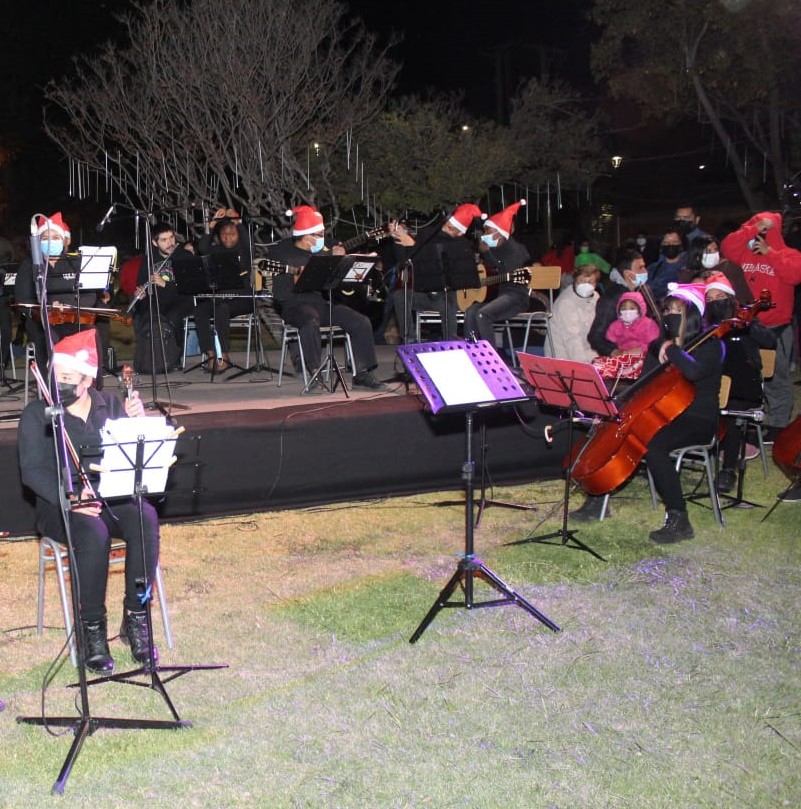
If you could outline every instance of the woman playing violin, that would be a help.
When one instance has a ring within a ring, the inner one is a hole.
[[[695,346],[691,354],[683,348],[702,333],[705,305],[704,284],[671,284],[664,302],[664,328],[666,339],[654,341],[646,361],[644,372],[657,363],[670,362],[695,388],[695,395],[689,407],[655,434],[649,443],[645,458],[656,488],[665,505],[666,514],[663,526],[650,533],[651,540],[658,543],[670,543],[693,538],[695,533],[689,521],[679,476],[669,452],[683,446],[709,443],[716,429],[719,409],[719,397],[724,349],[721,340],[716,336],[712,336]]]

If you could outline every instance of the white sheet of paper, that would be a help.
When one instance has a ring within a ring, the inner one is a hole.
[[[167,424],[165,417],[144,417],[107,420],[100,433],[104,448],[101,477],[98,492],[104,498],[131,496],[135,495],[135,463],[139,436],[145,437],[142,483],[148,493],[160,493],[165,490],[169,468],[173,462],[176,440],[174,427]]]
[[[417,358],[428,374],[442,397],[447,406],[494,401],[494,396],[479,374],[469,356],[464,351],[454,350],[419,353]]]

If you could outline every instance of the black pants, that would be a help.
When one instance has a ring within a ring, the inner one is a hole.
[[[128,610],[141,610],[140,588],[136,580],[142,581],[146,569],[149,582],[153,583],[159,552],[159,526],[157,514],[149,502],[143,500],[144,556],[142,546],[138,510],[134,500],[113,504],[110,511],[105,507],[98,518],[70,512],[70,525],[77,566],[77,579],[80,591],[80,612],[83,621],[96,621],[105,617],[109,556],[112,538],[123,539],[126,545],[124,608]],[[61,512],[56,506],[40,501],[37,505],[37,527],[42,534],[64,543],[66,538]]]
[[[655,434],[648,445],[645,460],[653,478],[656,489],[668,510],[686,511],[686,506],[682,491],[679,473],[675,470],[675,461],[668,455],[672,450],[689,445],[708,443],[712,438],[716,424],[716,419],[705,418],[692,414],[683,413]]]
[[[201,351],[205,353],[210,353],[215,351],[212,327],[212,320],[223,352],[228,353],[230,346],[230,319],[235,316],[243,315],[252,313],[252,298],[234,298],[230,299],[218,298],[215,302],[210,299],[198,299],[194,311],[195,326]]]
[[[317,370],[321,362],[321,340],[320,327],[329,325],[329,304],[320,296],[318,302],[308,295],[303,295],[303,299],[299,299],[286,304],[282,309],[282,316],[285,322],[298,328],[300,340],[307,368],[311,371]],[[330,324],[341,327],[350,335],[356,367],[356,373],[376,367],[377,363],[371,322],[367,317],[342,304],[332,304]]]

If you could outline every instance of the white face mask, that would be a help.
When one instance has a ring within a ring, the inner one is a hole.
[[[587,283],[581,283],[575,286],[576,294],[583,298],[590,298],[594,294],[595,288],[593,284]]]
[[[706,253],[702,254],[701,259],[702,266],[706,269],[711,269],[718,265],[720,261],[720,252],[715,252],[713,253]]]
[[[619,311],[619,318],[624,324],[629,325],[635,321],[640,317],[639,311],[635,309],[627,309]]]

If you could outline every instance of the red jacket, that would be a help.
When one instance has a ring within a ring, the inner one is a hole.
[[[790,323],[793,317],[794,287],[801,282],[801,252],[787,246],[782,238],[782,216],[776,213],[764,212],[754,216],[723,240],[721,248],[725,257],[741,265],[746,280],[754,298],[758,298],[763,290],[769,290],[775,307],[759,314],[759,321],[769,327],[783,326]],[[760,233],[756,223],[763,219],[771,219],[775,225],[766,232],[765,240],[772,250],[764,256],[753,252],[748,246],[748,242]]]

